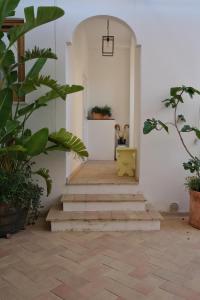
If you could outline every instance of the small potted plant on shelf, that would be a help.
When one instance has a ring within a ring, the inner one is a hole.
[[[173,123],[169,122],[168,123],[157,120],[154,118],[148,119],[144,122],[143,133],[148,134],[153,130],[161,131],[160,130],[164,129],[168,134],[169,130],[169,125],[173,126],[177,132],[182,145],[189,157],[188,161],[183,163],[184,169],[188,171],[194,175],[186,178],[186,182],[185,184],[189,191],[190,195],[190,204],[189,223],[194,227],[200,229],[200,158],[196,155],[192,153],[186,144],[183,137],[185,133],[195,133],[195,141],[199,142],[200,138],[200,129],[196,127],[186,124],[186,119],[182,114],[178,114],[178,107],[184,103],[184,95],[188,95],[191,99],[195,95],[200,95],[200,91],[192,87],[181,86],[183,87],[174,87],[170,89],[170,97],[162,101],[167,108],[172,108],[174,113],[174,119]]]
[[[32,6],[24,9],[25,15],[25,23],[16,27],[11,28],[6,34],[1,31],[4,21],[8,17],[15,14],[15,10],[20,1],[7,0],[5,1],[0,1],[0,72],[1,76],[0,93],[0,236],[9,234],[17,231],[23,228],[28,217],[29,222],[33,223],[37,217],[40,206],[40,198],[43,193],[43,188],[40,187],[35,179],[36,175],[42,176],[46,183],[48,196],[51,191],[51,180],[48,169],[42,168],[37,169],[34,165],[34,159],[41,154],[47,154],[52,151],[63,151],[67,152],[72,151],[79,157],[84,158],[88,156],[85,146],[79,138],[62,128],[56,132],[50,133],[48,128],[42,128],[34,133],[28,126],[29,119],[38,109],[45,108],[52,101],[56,99],[61,99],[65,100],[68,94],[77,92],[82,90],[83,86],[71,85],[60,85],[53,79],[49,76],[41,75],[41,71],[48,60],[49,59],[57,59],[56,55],[49,49],[41,49],[36,47],[32,50],[27,50],[22,58],[16,61],[15,56],[12,50],[12,45],[22,36],[33,29],[47,23],[55,20],[63,16],[64,12],[61,8],[55,7],[38,7],[36,16]],[[35,91],[42,86],[48,87],[48,91],[22,107],[20,105],[20,99],[27,97],[30,93]],[[18,75],[18,65],[33,62],[32,67],[21,82]],[[13,99],[18,99],[16,104],[13,108]],[[7,35],[7,43],[4,42]]]
[[[102,107],[97,106],[93,107],[89,113],[90,117],[88,117],[94,120],[106,120],[111,119],[112,114],[111,107],[110,107],[106,105]]]

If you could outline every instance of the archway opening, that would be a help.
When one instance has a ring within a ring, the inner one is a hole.
[[[84,166],[85,170],[82,170],[81,178],[79,177],[77,182],[90,183],[89,175],[93,184],[96,176],[96,183],[134,183],[138,181],[139,177],[139,127],[140,105],[140,48],[137,44],[136,38],[134,33],[126,23],[117,18],[109,16],[95,16],[81,22],[75,29],[72,41],[68,46],[68,56],[70,63],[69,77],[71,82],[75,82],[84,86],[84,92],[72,95],[67,108],[67,117],[68,123],[67,127],[83,140],[87,147],[89,152],[89,161]],[[136,169],[133,176],[126,175],[122,177],[117,176],[116,147],[121,148],[125,147],[131,149],[136,149]],[[107,20],[109,20],[110,29],[109,27],[110,35],[114,36],[114,52],[113,56],[102,56],[102,36],[107,34]],[[102,107],[107,106],[111,108],[112,116],[109,120],[90,120],[91,116],[90,112],[95,106]],[[76,160],[69,154],[67,161],[67,176],[70,181],[76,182],[77,171],[82,167],[82,162]],[[116,132],[117,123],[120,127],[120,132]]]

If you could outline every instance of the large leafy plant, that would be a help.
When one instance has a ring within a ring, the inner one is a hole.
[[[186,185],[190,190],[200,191],[200,158],[192,153],[186,144],[183,135],[186,133],[194,133],[197,140],[197,142],[200,138],[200,129],[191,125],[187,124],[184,115],[178,113],[178,107],[185,102],[184,95],[188,95],[191,99],[195,95],[200,95],[200,91],[192,87],[181,86],[183,87],[174,87],[170,89],[170,97],[162,101],[167,108],[172,108],[174,115],[174,121],[169,123],[163,122],[154,118],[148,119],[144,122],[143,133],[148,135],[151,131],[156,130],[158,131],[163,130],[169,133],[169,126],[173,126],[177,132],[182,145],[189,156],[189,160],[183,163],[184,169],[195,175],[187,178]]]
[[[14,173],[27,167],[34,158],[42,153],[46,154],[54,150],[65,151],[72,151],[78,156],[83,158],[88,156],[85,146],[79,138],[68,132],[63,128],[56,132],[50,133],[48,128],[43,128],[33,133],[28,127],[27,122],[33,113],[37,110],[48,105],[50,101],[57,99],[65,100],[68,94],[77,92],[82,90],[83,86],[71,85],[60,85],[53,79],[50,76],[42,75],[41,72],[44,66],[49,59],[57,59],[56,55],[49,49],[41,49],[37,47],[31,50],[26,51],[24,57],[20,57],[20,61],[16,61],[12,48],[13,44],[22,36],[33,29],[49,22],[54,21],[64,15],[64,11],[60,8],[56,7],[38,7],[36,15],[33,6],[24,8],[25,21],[24,24],[10,29],[7,33],[3,33],[2,28],[5,18],[15,15],[15,10],[21,0],[0,0],[0,72],[1,76],[0,91],[0,169],[10,173]],[[13,98],[21,99],[23,97],[28,98],[29,94],[43,86],[48,87],[48,92],[40,96],[32,102],[21,108],[19,99],[13,111]],[[18,65],[32,61],[32,66],[21,83],[18,78]],[[51,190],[51,181],[48,169],[40,169],[34,173],[41,176],[46,180],[47,186],[47,195]],[[4,41],[7,35],[7,42]]]

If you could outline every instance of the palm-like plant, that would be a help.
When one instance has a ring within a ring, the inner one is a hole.
[[[0,94],[0,168],[10,172],[15,172],[16,170],[25,166],[34,158],[42,153],[46,154],[51,151],[74,151],[79,157],[83,158],[88,156],[85,146],[79,138],[68,132],[63,128],[56,132],[50,134],[48,128],[43,128],[38,131],[33,133],[27,126],[27,122],[31,115],[37,110],[48,105],[50,101],[57,99],[65,100],[68,94],[77,92],[82,90],[83,86],[71,85],[60,85],[53,79],[49,76],[45,76],[41,75],[41,71],[48,59],[57,59],[56,55],[49,49],[40,49],[36,47],[32,50],[26,51],[24,57],[21,57],[16,63],[14,54],[10,47],[22,36],[33,29],[37,27],[57,19],[63,16],[64,12],[61,8],[55,7],[38,7],[36,16],[32,6],[24,9],[25,19],[25,23],[19,26],[11,28],[7,34],[7,43],[3,42],[5,33],[1,30],[5,19],[15,14],[15,10],[21,0],[0,0],[0,71],[1,75]],[[21,108],[19,104],[19,100],[13,113],[13,100],[14,96],[19,99],[26,96],[41,86],[45,86],[49,88],[48,92],[38,98],[33,102]],[[19,64],[25,64],[29,61],[33,61],[32,67],[21,83],[18,78],[18,68]],[[47,195],[51,190],[51,181],[48,170],[44,169],[40,169],[35,173],[45,178],[47,185]]]

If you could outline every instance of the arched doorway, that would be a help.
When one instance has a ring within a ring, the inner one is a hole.
[[[114,160],[114,151],[110,151],[110,138],[106,135],[107,145],[98,153],[98,147],[94,147],[102,134],[91,135],[92,129],[95,126],[88,121],[88,113],[92,107],[99,106],[101,107],[106,105],[112,108],[112,115],[115,121],[111,124],[120,124],[122,129],[125,124],[129,124],[129,147],[133,147],[137,149],[137,164],[136,177],[139,178],[139,144],[140,88],[140,46],[138,46],[135,35],[131,28],[123,21],[117,18],[110,16],[94,16],[83,21],[77,26],[74,32],[72,43],[68,45],[68,57],[70,61],[70,68],[69,73],[70,81],[84,86],[84,92],[72,95],[69,105],[67,105],[67,112],[68,128],[81,138],[87,146],[93,160],[99,160],[99,157],[109,157],[108,160]],[[107,20],[109,20],[110,30],[110,35],[115,36],[114,56],[102,56],[102,36],[106,34],[107,26]],[[69,154],[68,160],[67,175],[68,179],[80,168],[81,162],[76,160]],[[107,151],[112,154],[112,158],[108,155],[100,156]],[[105,127],[102,132],[107,133],[109,130]]]

